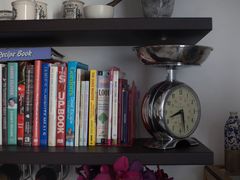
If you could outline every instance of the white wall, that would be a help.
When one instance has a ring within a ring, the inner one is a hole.
[[[198,128],[193,135],[214,151],[214,156],[215,164],[224,164],[223,131],[224,124],[228,116],[229,111],[240,111],[240,73],[239,69],[240,65],[239,51],[240,35],[239,36],[240,28],[239,18],[240,16],[240,0],[176,0],[173,17],[213,17],[213,30],[198,44],[212,46],[214,50],[208,59],[200,67],[182,68],[178,71],[178,80],[184,82],[192,87],[198,93],[202,106],[202,117]],[[164,80],[166,75],[164,69],[160,69],[147,67],[139,63],[131,47],[62,47],[58,50],[60,50],[72,59],[78,59],[89,64],[91,68],[106,69],[114,65],[119,67],[127,73],[129,79],[135,79],[138,86],[141,90],[141,95],[155,83]],[[169,175],[174,176],[176,180],[202,180],[203,166],[162,166]],[[137,17],[142,16],[140,0],[123,0],[115,9],[115,17]],[[49,5],[49,18],[60,18],[62,0],[45,0]],[[144,129],[141,122],[139,121],[138,137],[142,137],[149,136]],[[86,4],[95,4],[101,0],[85,0]],[[103,0],[100,2],[108,2],[107,0]],[[10,8],[9,4],[5,6]]]

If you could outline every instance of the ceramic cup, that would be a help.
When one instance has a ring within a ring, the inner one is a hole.
[[[36,19],[47,19],[47,3],[40,1],[36,1]]]
[[[63,15],[63,17],[66,19],[74,19],[83,18],[83,7],[84,3],[82,1],[78,0],[68,0],[63,2],[63,9],[64,7],[63,12],[64,10]]]
[[[0,20],[12,20],[13,18],[13,12],[8,10],[0,10]]]
[[[31,0],[17,0],[13,2],[12,1],[12,6],[14,14],[14,19],[17,20],[28,20],[35,19],[36,11],[36,2]]]

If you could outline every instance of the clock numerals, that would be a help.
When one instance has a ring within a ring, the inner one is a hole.
[[[164,109],[164,113],[165,123],[168,128],[174,136],[181,138],[181,137],[185,137],[191,134],[196,127],[196,123],[198,123],[199,115],[199,101],[195,93],[189,88],[184,86],[180,86],[172,90],[170,93],[167,97]]]

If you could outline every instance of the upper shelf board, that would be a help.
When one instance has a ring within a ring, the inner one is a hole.
[[[161,44],[195,44],[199,41],[212,30],[212,18],[110,18],[108,19],[62,19],[40,20],[26,20],[4,21],[0,21],[0,47],[15,47],[58,46],[139,46]]]

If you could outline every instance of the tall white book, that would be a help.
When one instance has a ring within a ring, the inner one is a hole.
[[[83,127],[83,135],[84,133],[83,140],[83,146],[87,146],[88,144],[88,132],[89,116],[88,112],[89,110],[89,81],[83,81],[85,82],[85,86],[84,101],[84,112]]]
[[[117,141],[118,135],[117,130],[118,132],[118,87],[119,81],[118,83],[119,79],[119,70],[114,70],[113,75],[112,93],[112,145],[117,145]]]
[[[81,98],[81,76],[82,72],[81,72],[82,70],[81,69],[77,69],[76,82],[76,102],[75,119],[75,136],[74,134],[75,140],[75,144],[74,144],[76,147],[79,146],[79,142],[80,130],[80,114]]]
[[[84,123],[84,119],[85,113],[84,115],[85,109],[85,101],[88,101],[88,99],[85,99],[85,89],[86,83],[87,82],[83,81],[81,83],[81,101],[80,105],[81,103],[80,108],[80,129],[79,144],[80,146],[84,146],[84,125],[83,127]]]
[[[58,72],[58,64],[50,64],[50,70],[49,87],[49,120],[48,127],[49,125],[48,132],[48,146],[56,146],[56,130],[57,124],[56,126],[57,118],[57,111],[56,113],[57,107],[57,90]]]

